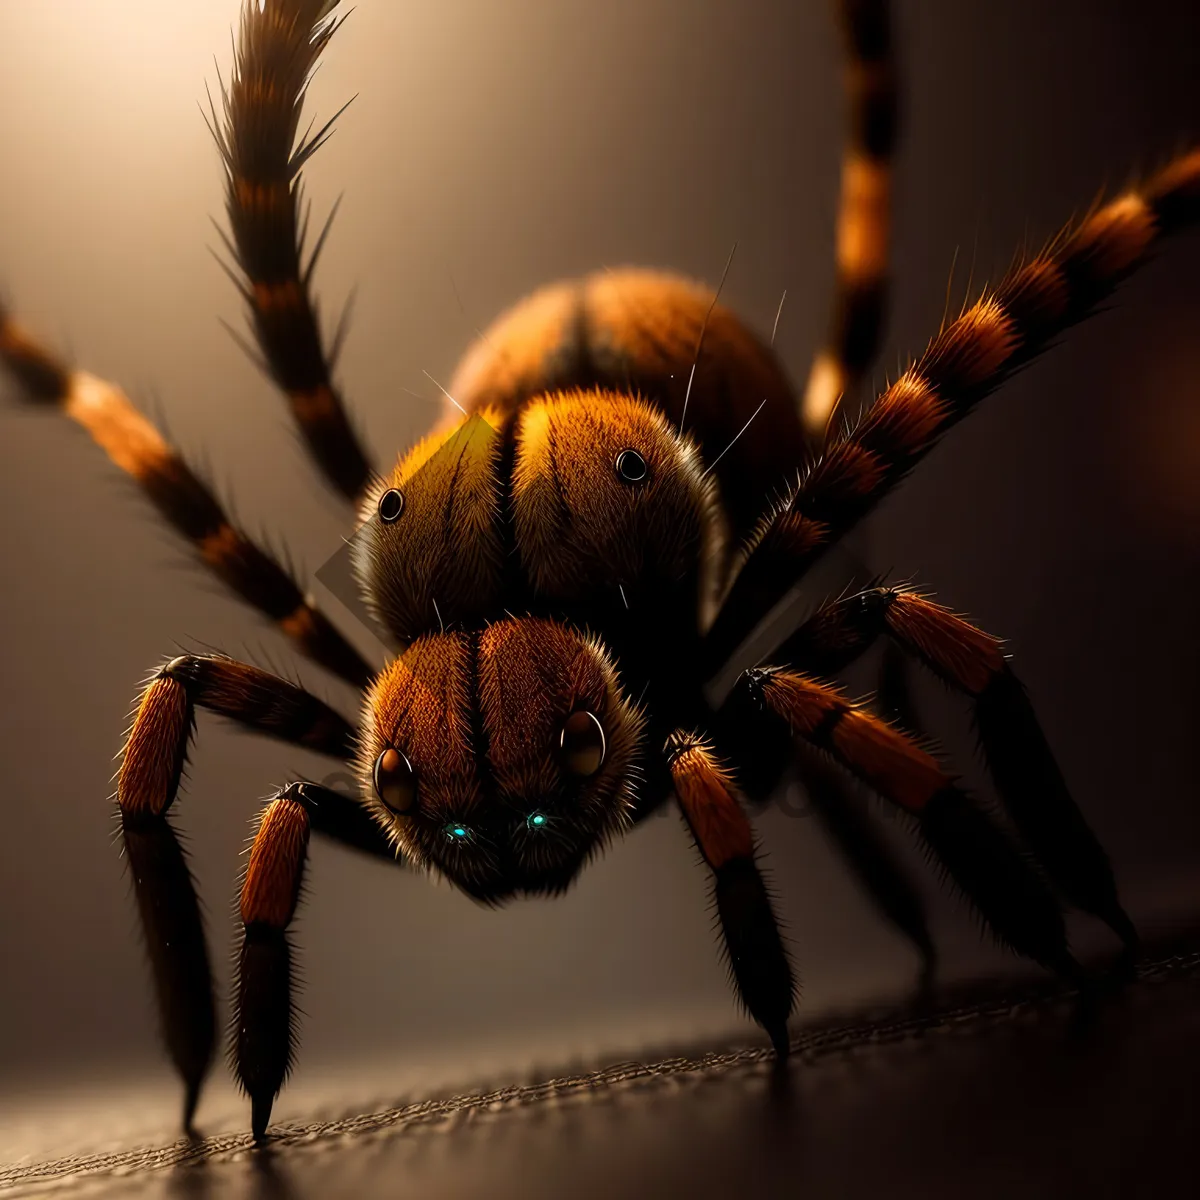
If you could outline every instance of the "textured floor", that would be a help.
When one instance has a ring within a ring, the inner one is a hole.
[[[1190,1177],[1191,1148],[1200,1132],[1200,1105],[1194,1084],[1200,1060],[1200,949],[1194,943],[1160,952],[1143,967],[1138,982],[1106,1006],[1089,1030],[1072,1033],[1071,1002],[1046,985],[1001,993],[980,984],[929,1014],[868,1014],[796,1031],[791,1068],[781,1078],[760,1048],[679,1055],[359,1112],[314,1112],[311,1121],[282,1124],[269,1151],[254,1152],[236,1126],[194,1142],[119,1142],[90,1153],[0,1168],[0,1193],[92,1197],[260,1197],[282,1200],[336,1196],[508,1197],[601,1196],[878,1196],[1113,1197],[1159,1195]]]

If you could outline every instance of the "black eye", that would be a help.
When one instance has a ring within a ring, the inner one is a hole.
[[[393,523],[399,518],[403,511],[405,503],[403,493],[396,489],[389,489],[383,493],[380,499],[378,509],[381,520],[385,523]]]
[[[617,456],[615,462],[616,474],[621,481],[628,484],[636,484],[644,482],[648,476],[648,467],[644,458],[639,452],[633,449],[624,449]]]
[[[412,765],[404,754],[393,748],[388,748],[381,753],[376,761],[373,772],[374,787],[380,800],[392,811],[401,814],[407,813],[415,806],[417,792],[416,777]]]
[[[606,753],[606,742],[603,729],[598,719],[589,711],[582,710],[572,713],[567,719],[560,734],[560,747],[564,768],[572,774],[584,778],[594,775],[603,764]]]

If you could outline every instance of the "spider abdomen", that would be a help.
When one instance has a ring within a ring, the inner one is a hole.
[[[575,388],[596,388],[643,397],[666,417],[669,424],[694,438],[707,465],[722,456],[714,471],[735,532],[744,534],[761,513],[765,497],[789,476],[803,456],[805,444],[793,389],[773,352],[705,286],[679,275],[639,268],[622,268],[544,287],[500,315],[466,352],[447,390],[467,410],[513,412],[543,393]],[[742,436],[734,439],[760,404],[762,410]]]

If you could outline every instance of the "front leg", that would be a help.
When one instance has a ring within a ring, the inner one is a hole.
[[[292,954],[286,931],[297,907],[310,833],[309,811],[303,783],[292,783],[271,800],[262,812],[241,888],[239,906],[244,935],[239,952],[234,1007],[232,1056],[238,1079],[251,1100],[253,1137],[259,1142],[263,1141],[274,1100],[292,1066],[295,1047],[295,1015],[292,1003]]]
[[[155,988],[157,1008],[167,1050],[184,1084],[183,1126],[190,1128],[200,1091],[213,1057],[215,1022],[211,968],[199,904],[183,852],[168,816],[183,770],[197,706],[219,713],[252,730],[344,760],[353,752],[354,730],[338,713],[299,687],[259,669],[218,655],[177,657],[158,670],[142,692],[124,750],[117,788],[124,852],[129,866]],[[346,796],[310,786],[313,830],[381,858],[395,859],[394,849],[363,807]]]
[[[734,790],[731,775],[716,758],[709,743],[697,735],[677,732],[669,739],[666,750],[669,768],[683,815],[702,856],[712,872],[716,905],[734,982],[749,1013],[767,1033],[780,1060],[790,1053],[787,1026],[797,990],[766,887],[756,862],[752,829]]]

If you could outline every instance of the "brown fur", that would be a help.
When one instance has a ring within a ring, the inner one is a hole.
[[[442,831],[449,821],[496,826],[517,803],[531,809],[544,805],[554,813],[560,846],[597,849],[628,820],[630,771],[638,749],[642,719],[621,694],[613,665],[600,647],[559,623],[525,618],[491,623],[480,632],[435,634],[419,639],[381,673],[365,698],[357,773],[377,819],[407,857],[468,884],[487,883],[491,866],[484,848],[448,848]],[[580,709],[595,714],[606,734],[607,754],[599,773],[581,782],[572,778],[558,761],[559,734],[568,715]],[[417,804],[403,815],[393,814],[375,798],[371,774],[377,756],[390,746],[402,750],[412,764],[417,780]]]
[[[541,398],[524,407],[518,417],[516,462],[513,474],[513,506],[518,552],[530,580],[541,594],[563,600],[578,600],[604,590],[635,587],[643,580],[680,581],[695,578],[701,565],[715,562],[722,539],[710,481],[704,480],[698,455],[690,443],[680,439],[661,413],[641,401],[614,393],[597,391],[562,393]],[[630,485],[619,480],[614,467],[619,453],[630,447],[640,452],[650,471],[645,483]],[[701,604],[712,597],[701,594]]]
[[[264,925],[277,930],[285,929],[293,917],[298,899],[309,838],[309,818],[303,805],[291,799],[279,797],[269,803],[263,812],[253,842],[240,893],[240,915],[244,925]]]
[[[694,439],[709,463],[733,443],[714,471],[735,531],[744,532],[760,514],[764,490],[783,482],[804,454],[803,435],[793,392],[774,354],[702,285],[674,274],[626,267],[541,289],[497,319],[469,349],[447,389],[469,411],[495,406],[509,413],[540,393],[595,388],[641,397],[665,416],[668,423]],[[733,439],[764,398],[767,403],[735,444]],[[684,419],[683,405],[694,362],[695,373]],[[703,328],[703,348],[696,358]]]
[[[354,543],[354,567],[377,618],[404,643],[441,624],[475,620],[499,607],[504,551],[497,520],[502,500],[498,476],[501,449],[500,414],[488,409],[423,440],[401,457],[395,468],[367,491],[360,509],[361,530]],[[399,519],[386,525],[376,516],[380,497],[392,487],[404,494],[404,509]]]
[[[1004,666],[1005,660],[1000,640],[978,629],[942,606],[914,593],[899,592],[887,609],[886,620],[889,629],[928,662],[934,669],[951,683],[977,696]]]
[[[733,859],[752,859],[754,854],[753,836],[750,824],[737,799],[732,775],[716,757],[710,744],[695,738],[688,747],[675,755],[671,761],[671,774],[682,811],[705,860],[715,871]]]
[[[886,798],[908,810],[917,813],[932,796],[951,783],[934,759],[911,739],[863,707],[851,703],[835,688],[790,670],[776,670],[764,680],[764,697],[769,707],[786,720],[793,733],[832,753],[842,764]]]
[[[158,677],[146,687],[140,698],[131,730],[123,750],[121,766],[118,773],[117,800],[123,812],[138,816],[163,813],[173,801],[183,755],[191,726],[192,708],[184,684],[167,677]]]

